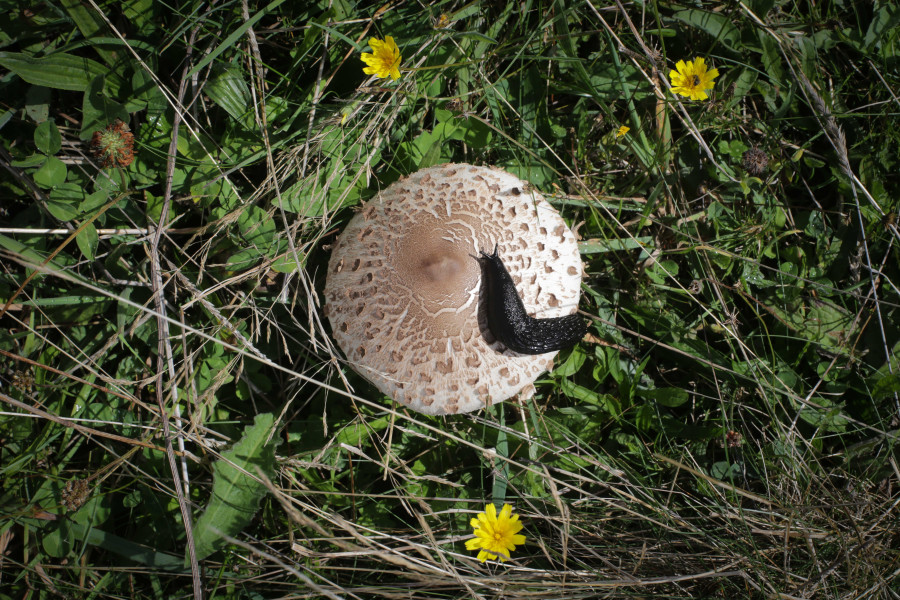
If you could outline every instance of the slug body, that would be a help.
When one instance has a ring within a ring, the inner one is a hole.
[[[536,355],[560,350],[572,346],[583,338],[587,330],[586,326],[582,318],[576,314],[556,318],[536,319],[528,315],[511,277],[499,256],[495,246],[493,254],[481,253],[485,285],[488,323],[492,335],[513,351],[521,354]]]

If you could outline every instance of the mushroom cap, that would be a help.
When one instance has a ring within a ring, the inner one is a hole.
[[[332,249],[325,288],[326,310],[337,342],[351,366],[384,393],[403,405],[427,414],[451,414],[469,412],[521,393],[526,398],[534,394],[533,380],[552,367],[555,352],[525,356],[508,349],[490,333],[484,304],[480,250],[491,252],[496,245],[530,316],[543,319],[576,312],[583,269],[574,235],[557,212],[533,187],[501,169],[462,164],[446,164],[423,169],[394,183],[371,200],[349,222]]]

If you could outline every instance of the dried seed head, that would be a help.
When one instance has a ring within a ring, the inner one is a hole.
[[[116,119],[115,123],[110,124],[102,131],[95,131],[90,142],[90,148],[94,155],[101,159],[101,167],[119,166],[124,168],[132,163],[134,156],[133,148],[134,137],[129,128],[123,121]]]
[[[733,430],[729,430],[726,435],[726,443],[728,448],[734,448],[739,447],[742,443],[743,438],[742,434],[738,432]]]
[[[22,391],[28,393],[32,391],[35,382],[33,373],[28,370],[18,370],[12,373],[11,382],[13,386]]]
[[[757,147],[753,147],[745,152],[742,156],[742,166],[751,176],[761,176],[765,174],[768,167],[769,157],[765,152]]]
[[[453,98],[448,101],[447,105],[447,109],[454,113],[458,113],[462,112],[465,107],[463,101],[459,98]]]
[[[77,511],[86,501],[90,494],[89,484],[87,480],[77,479],[67,481],[61,495],[62,504],[71,512]]]

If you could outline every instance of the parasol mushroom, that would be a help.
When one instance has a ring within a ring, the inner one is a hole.
[[[488,306],[488,279],[497,276],[494,289],[503,289],[497,270],[497,259],[514,286],[504,289],[517,291],[528,320],[564,317],[576,312],[583,269],[575,238],[556,210],[528,184],[500,169],[460,164],[447,164],[423,169],[389,186],[368,203],[351,219],[332,250],[325,289],[326,311],[336,340],[351,366],[383,392],[403,405],[427,414],[466,413],[517,395],[528,398],[535,392],[533,381],[551,367],[557,350],[531,354],[518,353],[499,340],[510,337],[491,332],[501,326],[490,322]],[[570,319],[568,335],[580,339],[585,330]]]

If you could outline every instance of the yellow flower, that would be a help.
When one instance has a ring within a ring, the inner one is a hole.
[[[487,559],[506,561],[516,546],[525,544],[525,536],[517,533],[523,528],[518,515],[512,515],[512,507],[508,504],[504,504],[498,517],[496,508],[493,504],[489,504],[484,512],[478,514],[476,518],[471,519],[470,523],[474,530],[475,537],[466,542],[466,549],[471,550],[480,549],[477,559],[484,563]]]
[[[386,78],[389,76],[395,80],[400,78],[400,74],[399,67],[401,60],[399,49],[392,36],[386,36],[383,41],[377,38],[370,39],[369,44],[373,51],[372,53],[365,52],[361,54],[361,58],[368,66],[363,68],[363,72],[368,75],[374,75],[379,78]]]
[[[619,138],[624,136],[630,131],[629,127],[623,125],[623,126],[619,127],[617,131],[616,132],[616,138]]]
[[[688,62],[681,60],[676,63],[676,70],[671,70],[669,74],[672,86],[672,92],[693,100],[704,100],[708,98],[706,91],[714,88],[714,79],[720,75],[716,68],[707,70],[704,58],[698,57]]]

